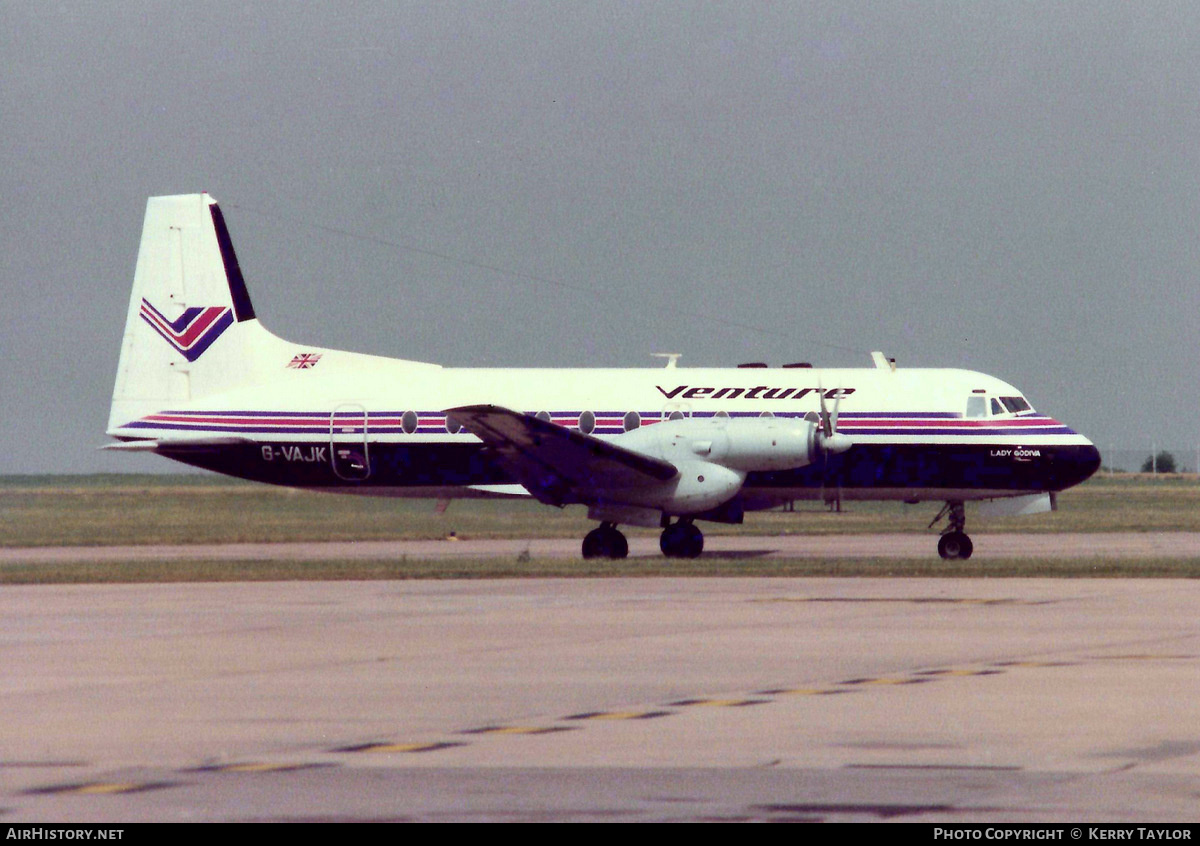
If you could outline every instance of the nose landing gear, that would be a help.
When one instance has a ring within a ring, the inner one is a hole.
[[[964,560],[970,558],[973,551],[973,543],[965,531],[965,509],[963,501],[948,501],[928,527],[932,528],[943,516],[947,517],[948,525],[943,531],[938,544],[938,552],[943,559],[952,560]]]

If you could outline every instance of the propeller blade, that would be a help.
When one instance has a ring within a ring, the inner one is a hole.
[[[818,439],[821,456],[821,497],[823,502],[835,504],[836,511],[841,512],[841,492],[840,473],[835,498],[827,499],[826,490],[829,484],[829,455],[844,453],[854,445],[850,436],[837,432],[837,424],[840,405],[843,394],[841,388],[835,389],[835,400],[832,414],[827,407],[823,387],[819,382],[818,387],[821,415],[821,429]]]
[[[820,441],[821,450],[825,453],[839,454],[848,450],[853,444],[851,437],[837,432],[837,421],[842,393],[840,388],[836,390],[835,402],[832,414],[828,410],[825,400],[825,394],[819,385],[820,402],[822,423],[822,431]]]
[[[821,431],[824,438],[829,438],[832,434],[832,430],[829,413],[825,400],[825,393],[819,380],[818,385],[818,390],[820,409],[820,415]]]

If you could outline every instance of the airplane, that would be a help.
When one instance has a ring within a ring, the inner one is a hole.
[[[937,548],[944,559],[969,559],[974,545],[965,530],[965,502],[980,501],[984,513],[1037,513],[1054,509],[1057,493],[1089,478],[1101,464],[1097,447],[1065,424],[1036,412],[1018,389],[990,375],[958,369],[904,368],[877,351],[869,368],[827,369],[800,362],[771,368],[759,363],[730,368],[685,368],[670,354],[665,367],[618,369],[497,369],[455,368],[292,343],[270,333],[257,319],[220,207],[207,193],[148,199],[108,425],[109,449],[151,452],[197,467],[255,481],[306,489],[404,498],[529,497],[552,506],[582,505],[599,525],[582,540],[583,558],[625,558],[629,547],[620,525],[662,528],[659,547],[670,558],[700,556],[704,539],[695,522],[741,523],[746,512],[786,506],[798,500],[890,500],[946,503],[930,527],[946,517]]]

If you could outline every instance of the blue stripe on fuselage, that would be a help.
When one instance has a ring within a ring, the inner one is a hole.
[[[1024,452],[1037,454],[1017,456],[1015,450],[1002,450],[986,444],[857,444],[849,451],[793,470],[749,473],[746,483],[747,494],[755,490],[840,488],[857,491],[869,498],[871,489],[910,489],[918,497],[922,489],[980,489],[1019,492],[1059,491],[1091,477],[1100,464],[1099,452],[1092,445],[1040,446]],[[224,447],[200,453],[172,455],[176,460],[232,476],[281,485],[321,488],[353,488],[368,494],[371,488],[439,487],[514,484],[518,481],[490,459],[480,443],[373,443],[369,445],[370,477],[352,483],[335,475],[327,462],[289,461],[278,456],[281,446],[309,451],[314,445],[283,440],[269,444],[249,444]],[[267,447],[274,447],[274,459],[263,459]]]

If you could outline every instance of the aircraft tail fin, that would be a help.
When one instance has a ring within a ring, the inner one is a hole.
[[[109,431],[147,413],[254,382],[261,377],[264,361],[284,343],[259,325],[219,206],[206,194],[154,197],[148,201],[110,413]]]

